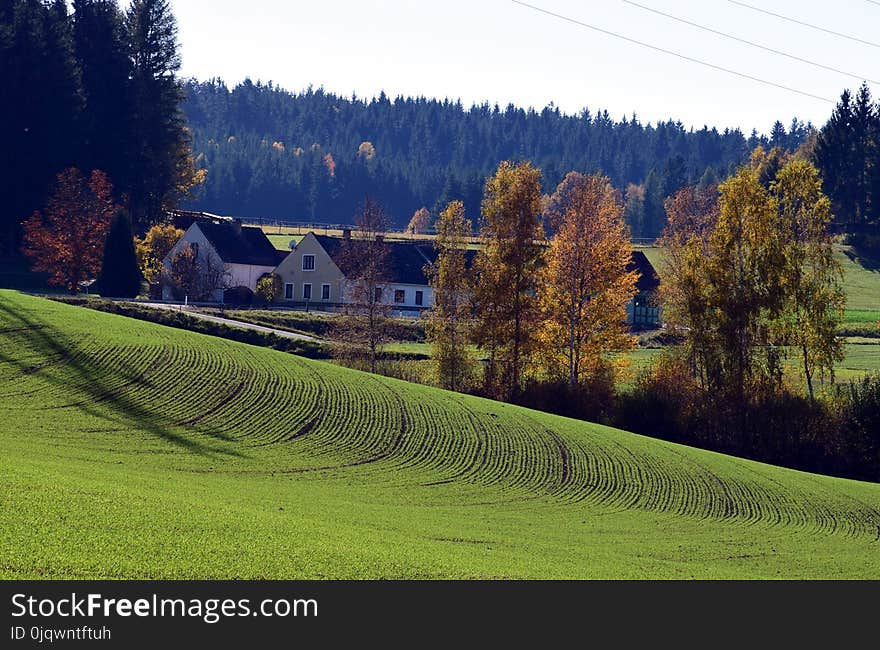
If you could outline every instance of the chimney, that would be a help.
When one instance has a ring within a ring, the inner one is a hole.
[[[242,223],[240,219],[236,218],[232,220],[232,223],[234,228],[237,234],[240,234],[241,232],[242,227]]]
[[[383,234],[377,234],[375,239],[377,243],[383,243],[385,238],[385,235]]]
[[[350,228],[346,228],[342,231],[343,235],[343,239],[348,240],[352,239],[351,238],[351,230]]]

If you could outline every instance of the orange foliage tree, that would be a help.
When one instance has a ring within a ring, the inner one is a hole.
[[[425,207],[421,207],[414,213],[406,228],[406,232],[412,234],[427,234],[431,227],[431,217],[430,213]]]
[[[608,353],[635,348],[635,339],[626,323],[626,306],[636,293],[637,273],[628,270],[632,254],[628,229],[623,220],[623,205],[619,193],[613,189],[608,178],[598,174],[587,176],[572,172],[564,179],[550,203],[558,207],[553,220],[556,230],[538,286],[544,320],[540,332],[539,354],[549,375],[564,377],[572,387],[611,368]]]
[[[76,292],[81,283],[94,278],[100,269],[107,232],[118,207],[114,202],[112,185],[104,172],[97,170],[93,171],[87,180],[77,168],[69,168],[58,174],[54,190],[42,212],[37,211],[22,224],[25,232],[23,251],[32,261],[34,270],[48,272],[50,284],[64,287],[72,292]]]

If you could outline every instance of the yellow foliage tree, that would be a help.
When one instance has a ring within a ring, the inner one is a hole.
[[[706,370],[710,364],[712,346],[711,306],[708,301],[707,277],[703,268],[709,253],[709,238],[717,223],[719,208],[717,184],[701,188],[691,186],[683,188],[666,200],[667,225],[659,242],[666,254],[659,270],[664,280],[660,286],[660,294],[664,307],[664,320],[669,328],[687,333],[684,349],[688,365],[692,373],[705,388],[707,379]]]
[[[845,294],[841,287],[842,268],[835,259],[827,227],[832,219],[830,199],[822,193],[822,180],[817,169],[804,159],[795,158],[779,171],[771,188],[779,211],[785,258],[784,282],[786,299],[783,317],[778,320],[777,327],[782,339],[800,354],[805,378],[810,396],[814,395],[813,379],[815,374],[834,376],[834,362],[843,359],[843,346],[834,331],[842,318],[845,305]]]
[[[550,377],[566,377],[570,386],[577,386],[585,379],[611,369],[608,353],[633,349],[636,341],[626,324],[626,306],[636,293],[637,272],[627,270],[633,256],[628,229],[623,220],[623,206],[620,195],[612,187],[608,178],[599,174],[588,176],[570,173],[550,201],[559,208],[554,220],[556,234],[552,241],[539,288],[543,321],[539,336],[539,354]]]
[[[441,214],[436,224],[437,236],[434,244],[438,258],[427,269],[433,291],[434,303],[428,314],[427,337],[432,346],[432,359],[442,386],[453,391],[462,390],[466,385],[473,371],[474,363],[466,348],[470,321],[470,297],[472,289],[467,270],[466,258],[469,238],[472,230],[472,223],[465,215],[464,206],[461,201],[452,201]]]
[[[184,231],[169,224],[158,224],[148,230],[143,239],[135,237],[135,251],[139,267],[145,279],[150,283],[155,283],[159,282],[165,270],[163,266],[163,260],[174,245],[183,235]]]
[[[542,210],[541,171],[527,162],[516,164],[504,161],[486,183],[482,205],[483,228],[481,234],[483,247],[474,264],[477,278],[474,293],[475,319],[473,333],[474,341],[488,353],[485,378],[485,386],[488,393],[496,397],[509,398],[521,391],[524,370],[534,351],[540,316],[539,304],[536,295],[537,278],[543,262],[544,236],[540,217]]]

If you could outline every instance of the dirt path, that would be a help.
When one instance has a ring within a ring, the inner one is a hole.
[[[307,335],[269,327],[254,324],[242,321],[202,313],[191,307],[184,307],[180,305],[162,303],[138,302],[136,304],[150,308],[184,312],[188,315],[197,318],[233,327],[258,331],[265,333],[271,333],[281,337],[299,340],[308,341],[321,342],[321,339]]]

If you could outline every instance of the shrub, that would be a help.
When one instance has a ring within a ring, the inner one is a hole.
[[[275,273],[265,273],[257,282],[255,295],[264,305],[269,305],[276,301],[281,296],[282,288],[282,284],[280,276]]]

